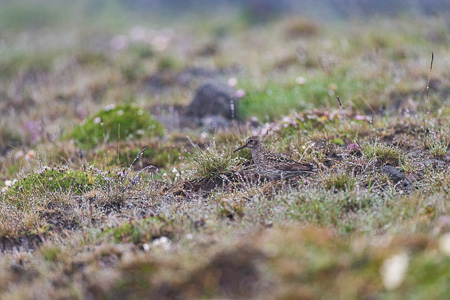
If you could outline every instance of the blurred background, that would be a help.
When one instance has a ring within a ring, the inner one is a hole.
[[[448,17],[450,6],[449,0],[408,0],[400,1],[378,0],[326,0],[322,1],[306,0],[299,1],[291,0],[272,1],[268,0],[174,0],[170,1],[158,0],[95,0],[91,1],[45,0],[31,0],[15,1],[1,0],[0,5],[0,25],[2,30],[11,29],[35,29],[47,26],[60,28],[81,27],[88,25],[107,26],[118,27],[142,22],[155,25],[159,23],[164,25],[186,21],[188,17],[203,21],[212,18],[230,18],[253,24],[264,22],[288,15],[299,15],[316,18],[326,22],[349,18],[364,18],[368,16],[384,15],[395,16],[406,14],[411,16],[426,15],[440,15]]]
[[[278,0],[171,0],[79,0],[32,0],[12,1],[0,0],[0,154],[5,154],[15,147],[32,147],[42,142],[66,141],[72,137],[75,128],[110,105],[129,104],[143,109],[159,121],[167,133],[188,128],[201,131],[205,135],[230,124],[230,116],[252,124],[256,128],[267,122],[273,122],[294,112],[316,109],[337,109],[336,96],[340,95],[346,109],[369,115],[387,111],[386,107],[399,111],[414,112],[423,99],[428,74],[431,52],[435,52],[436,60],[431,83],[430,108],[439,108],[448,100],[449,88],[450,0],[436,0],[373,1],[367,0]],[[194,100],[201,85],[209,79],[220,83],[208,88],[240,99],[232,112],[216,112],[212,120],[208,112],[200,114],[198,107],[203,107],[200,94],[197,109]]]

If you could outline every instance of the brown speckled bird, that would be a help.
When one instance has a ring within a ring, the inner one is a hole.
[[[234,151],[235,152],[248,147],[252,153],[252,157],[258,173],[263,176],[273,180],[278,179],[285,179],[295,177],[304,174],[313,174],[316,170],[313,165],[306,163],[301,163],[293,160],[282,154],[269,152],[262,144],[257,137],[253,136],[253,137],[248,138],[245,144]]]

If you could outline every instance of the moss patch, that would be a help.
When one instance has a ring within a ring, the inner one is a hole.
[[[86,120],[84,124],[76,127],[73,131],[70,136],[78,142],[81,148],[92,148],[104,142],[125,140],[138,139],[151,136],[162,136],[164,132],[163,126],[143,110],[128,104],[126,104],[108,109],[104,109],[100,111],[93,116]]]

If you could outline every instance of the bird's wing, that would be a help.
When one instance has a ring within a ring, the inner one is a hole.
[[[277,169],[285,171],[295,171],[310,172],[314,172],[315,170],[314,166],[310,164],[306,163],[301,163],[291,159],[286,156],[282,155],[283,154],[266,153],[264,158],[268,161],[271,162],[277,166]]]

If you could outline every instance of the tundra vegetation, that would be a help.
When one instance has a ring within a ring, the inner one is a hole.
[[[326,20],[286,14],[270,20],[254,20],[254,14],[229,11],[227,16],[195,16],[157,22],[120,11],[118,4],[84,6],[76,4],[70,12],[62,7],[29,1],[27,8],[12,2],[2,4],[0,23],[0,299],[199,299],[214,298],[249,299],[444,299],[450,295],[450,30],[445,14],[351,17],[346,19]],[[318,166],[317,174],[280,181],[268,181],[251,172],[251,152],[247,149],[233,153],[250,135],[259,135],[268,149]],[[232,118],[213,116],[199,119],[187,110],[199,85],[210,80],[226,83],[236,92]]]

